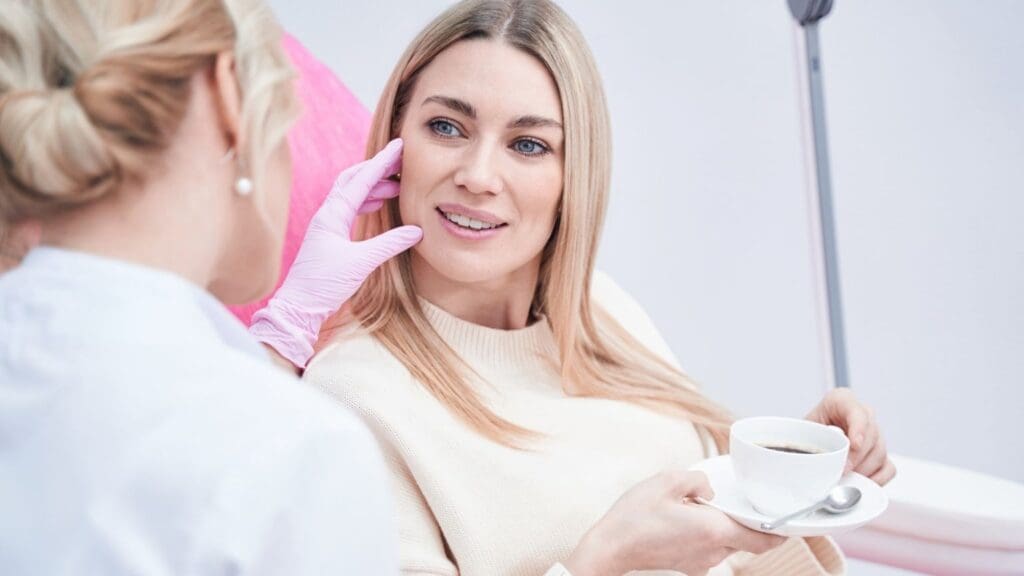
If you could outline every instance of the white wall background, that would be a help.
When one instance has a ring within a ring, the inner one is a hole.
[[[839,0],[821,31],[851,380],[861,398],[875,406],[893,451],[1024,481],[1024,234],[1019,226],[1024,216],[1024,2],[1017,0]],[[806,194],[804,187],[794,28],[784,0],[561,1],[590,41],[604,77],[611,106],[615,139],[614,193],[599,263],[646,306],[685,365],[711,395],[741,414],[804,414],[824,392]],[[370,109],[406,43],[450,0],[270,0],[284,24],[338,73]]]

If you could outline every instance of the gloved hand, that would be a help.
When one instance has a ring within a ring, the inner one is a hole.
[[[350,239],[350,230],[356,215],[374,211],[383,206],[384,200],[398,195],[399,184],[387,178],[401,170],[402,141],[396,138],[373,158],[353,166],[341,173],[321,206],[313,217],[295,259],[282,285],[264,308],[255,314],[249,330],[258,340],[270,346],[297,367],[304,367],[310,358],[322,323],[345,303],[375,269],[389,259],[415,245],[422,237],[422,230],[416,226],[401,226],[359,243]]]

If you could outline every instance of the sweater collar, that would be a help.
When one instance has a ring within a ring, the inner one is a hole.
[[[558,358],[557,346],[548,319],[542,316],[533,323],[521,329],[503,330],[483,326],[466,321],[455,316],[421,297],[419,303],[427,319],[445,342],[470,364],[485,363],[501,369],[513,369],[531,366],[546,360],[553,361]]]

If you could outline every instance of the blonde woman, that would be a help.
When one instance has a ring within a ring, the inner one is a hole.
[[[279,28],[259,0],[0,0],[0,237],[5,250],[34,245],[18,266],[0,275],[0,563],[5,574],[388,574],[397,570],[385,469],[371,436],[361,422],[272,365],[266,351],[223,306],[259,298],[275,285],[288,205],[291,161],[284,137],[296,114],[290,68],[280,47]],[[316,215],[283,290],[261,322],[263,342],[279,344],[286,368],[304,364],[303,347],[294,345],[299,326],[316,324],[320,300],[339,304],[369,270],[399,244],[419,238],[411,228],[367,243],[351,243],[344,225],[365,202],[371,208],[397,189],[385,179],[396,170],[401,147],[394,146],[344,175]],[[294,340],[280,346],[282,333]]]
[[[403,573],[454,576],[620,575],[635,570],[791,576],[842,573],[842,555],[828,538],[786,540],[746,529],[694,499],[711,495],[705,476],[687,472],[688,466],[725,446],[730,417],[690,383],[644,311],[606,277],[594,273],[594,260],[609,191],[609,123],[599,75],[581,34],[563,12],[548,0],[465,0],[436,18],[411,44],[392,73],[374,116],[369,153],[398,136],[405,142],[399,199],[361,221],[361,233],[369,237],[403,223],[422,226],[424,241],[370,276],[307,369],[305,377],[363,415],[384,448],[397,496]],[[893,474],[882,440],[867,410],[847,394],[828,396],[810,417],[844,427],[854,442],[851,466],[883,483]]]

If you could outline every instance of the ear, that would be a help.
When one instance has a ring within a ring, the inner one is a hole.
[[[235,58],[231,52],[221,52],[216,57],[213,72],[213,86],[222,129],[224,130],[230,145],[237,149],[242,148],[243,128],[240,124],[241,104],[241,93],[236,74]]]

